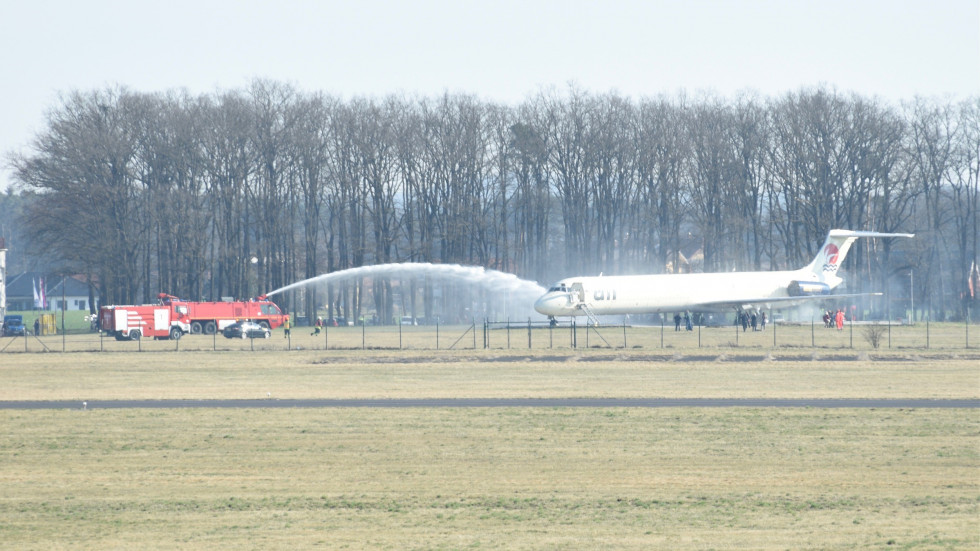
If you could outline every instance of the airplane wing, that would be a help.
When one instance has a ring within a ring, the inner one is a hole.
[[[789,306],[806,302],[874,296],[882,296],[881,292],[869,293],[838,294],[830,295],[811,295],[787,297],[770,297],[720,301],[714,301],[699,303],[692,306],[691,310],[725,310],[730,308],[747,310],[754,309],[770,308],[774,306]]]

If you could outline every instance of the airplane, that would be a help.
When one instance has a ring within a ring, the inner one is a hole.
[[[693,311],[702,312],[747,311],[800,304],[807,301],[869,295],[865,294],[829,295],[844,280],[836,274],[852,243],[860,237],[914,237],[914,234],[832,229],[813,261],[805,267],[797,270],[615,276],[570,277],[555,283],[534,304],[535,310],[554,321],[557,316],[587,316],[594,323],[596,315]]]

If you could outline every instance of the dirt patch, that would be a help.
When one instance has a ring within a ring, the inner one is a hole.
[[[846,361],[858,361],[861,359],[859,355],[854,355],[832,354],[826,355],[818,354],[814,354],[813,359],[815,361],[835,361],[839,362]]]
[[[974,360],[980,361],[980,354],[937,353],[933,354],[877,354],[865,352],[856,352],[852,354],[831,353],[825,354],[815,351],[810,353],[788,353],[745,354],[733,353],[711,354],[601,354],[574,354],[525,355],[517,354],[460,356],[438,355],[397,354],[325,356],[312,361],[313,364],[447,364],[452,363],[465,365],[495,363],[513,364],[518,363],[536,364],[541,363],[609,363],[613,362],[640,363],[661,363],[672,362],[695,363],[716,363],[813,362],[911,362]]]
[[[745,362],[750,362],[759,363],[770,360],[768,355],[722,355],[717,358],[717,361],[728,362],[736,362],[740,363]]]
[[[770,356],[772,361],[784,362],[808,362],[813,360],[814,358],[813,354],[799,355],[795,355],[775,354]]]

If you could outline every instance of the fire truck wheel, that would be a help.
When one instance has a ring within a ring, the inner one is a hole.
[[[216,333],[217,327],[215,321],[209,321],[205,323],[203,330],[205,334],[210,335]]]
[[[183,333],[179,328],[173,327],[170,331],[170,339],[174,340],[178,340],[182,337]]]
[[[196,321],[191,323],[191,333],[194,334],[200,334],[202,331],[202,325],[200,322]]]
[[[139,330],[132,330],[129,335],[129,339],[132,340],[140,340],[141,338],[141,334]]]

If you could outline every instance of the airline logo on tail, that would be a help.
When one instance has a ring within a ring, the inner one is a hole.
[[[837,264],[839,257],[839,247],[833,243],[828,243],[823,250],[827,262],[823,266],[823,271],[828,272],[836,272],[838,268]]]

